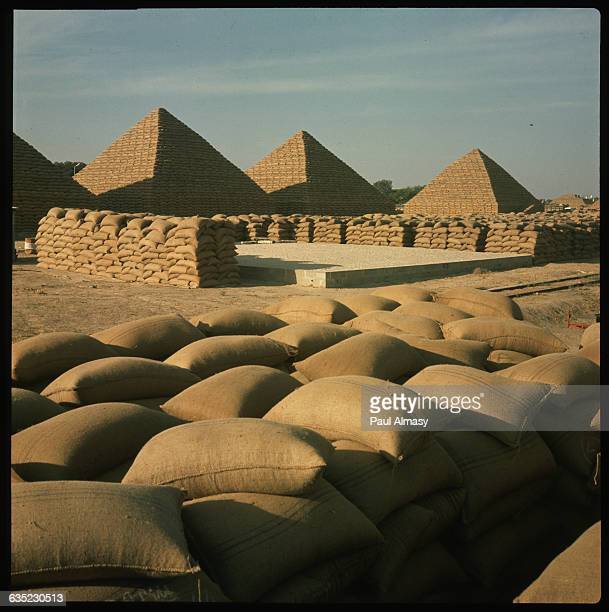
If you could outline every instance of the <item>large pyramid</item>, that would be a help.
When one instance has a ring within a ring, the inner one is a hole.
[[[255,165],[247,170],[247,174],[270,195],[275,212],[332,215],[354,215],[375,212],[394,212],[395,204],[305,131],[299,131]]]
[[[511,212],[524,210],[531,205],[539,203],[537,199],[491,158],[478,149],[473,150],[450,164],[431,181],[415,196],[405,204],[405,213],[418,213],[432,215]]]
[[[89,192],[60,170],[49,160],[32,146],[13,132],[12,206],[19,208],[14,214],[15,240],[35,236],[38,222],[50,208],[59,207],[84,208],[93,206],[94,197]]]
[[[147,212],[180,216],[271,212],[268,196],[241,170],[224,157],[199,135],[164,109],[157,107],[115,141],[92,162],[76,175],[76,180],[99,197],[99,206],[125,212]]]

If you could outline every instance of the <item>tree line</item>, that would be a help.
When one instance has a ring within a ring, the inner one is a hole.
[[[423,189],[424,185],[410,186],[394,189],[392,180],[386,179],[382,179],[373,183],[373,186],[379,191],[394,201],[398,204],[402,204],[406,202],[416,195],[420,191]]]

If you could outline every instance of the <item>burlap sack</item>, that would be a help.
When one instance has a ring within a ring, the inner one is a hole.
[[[264,335],[287,325],[284,321],[263,312],[241,308],[224,308],[195,316],[191,320],[192,324],[196,326],[206,334],[211,336],[232,335]]]
[[[398,302],[401,304],[414,301],[420,301],[429,302],[433,301],[433,293],[426,289],[407,284],[400,285],[397,285],[384,287],[374,290],[371,295],[374,295],[384,297]]]
[[[601,337],[600,327],[600,323],[594,323],[585,329],[580,339],[580,348],[585,347],[595,342],[600,341]]]
[[[96,476],[93,480],[100,482],[107,482],[120,483],[130,468],[135,458],[136,457],[133,457],[111,469]]]
[[[320,435],[304,428],[255,419],[242,418],[238,419],[223,419],[190,423],[155,437],[142,448],[122,482],[129,483],[172,485],[185,490],[190,499],[223,493],[246,492],[285,495],[300,495],[311,489],[319,479],[333,450],[332,445]]]
[[[296,348],[286,344],[267,337],[239,335],[206,338],[191,344],[177,352],[165,360],[165,364],[177,366],[189,370],[204,379],[217,373],[242,365],[257,365],[276,366],[294,357],[298,353]]]
[[[266,603],[317,604],[342,602],[343,592],[353,583],[366,574],[379,553],[380,546],[371,546],[311,567],[304,571],[290,578],[263,595],[258,601]]]
[[[157,361],[136,357],[111,357],[80,365],[66,372],[51,383],[42,391],[42,395],[62,405],[75,406],[104,402],[128,401],[133,398],[172,396],[199,381],[199,377],[186,369]]]
[[[275,340],[296,347],[299,360],[303,360],[314,354],[319,352],[341,341],[359,334],[358,330],[350,329],[344,326],[330,323],[303,322],[288,325],[270,333],[266,336]]]
[[[249,365],[229,369],[212,376],[190,387],[163,404],[162,411],[187,421],[193,421],[242,417],[261,417],[283,398],[301,385],[297,380],[288,374],[267,366]]]
[[[441,339],[444,337],[440,325],[434,320],[427,318],[402,314],[396,312],[378,311],[370,311],[351,320],[344,324],[348,328],[356,329],[363,332],[370,332],[379,333],[396,336],[406,334],[433,339]]]
[[[391,464],[376,451],[357,442],[349,440],[338,440],[333,443],[335,451],[329,459],[324,477],[365,514],[373,523],[378,524],[390,514],[400,507],[416,499],[445,488],[457,487],[462,484],[462,475],[454,462],[439,443],[432,439],[430,444],[396,466]]]
[[[394,312],[405,315],[429,318],[441,324],[447,323],[453,321],[467,318],[471,318],[472,315],[444,304],[432,302],[409,302],[394,310]]]
[[[505,350],[492,350],[489,355],[485,366],[488,371],[495,372],[505,369],[528,360],[532,359],[533,356],[515,351]]]
[[[467,366],[483,370],[491,349],[487,343],[469,340],[432,340],[407,334],[403,334],[398,337],[405,341],[419,353],[426,366],[446,364]]]
[[[136,405],[121,403],[107,403],[85,406],[69,411],[42,422],[14,435],[11,444],[11,463],[19,475],[27,481],[52,480],[90,480],[135,456],[148,440],[165,429],[181,424],[180,419]]]
[[[600,385],[600,367],[587,359],[572,353],[556,353],[543,355],[525,361],[521,363],[500,371],[498,375],[518,381],[543,383],[553,385]]]
[[[357,294],[355,295],[348,295],[340,298],[340,302],[345,305],[358,316],[370,311],[392,311],[399,307],[400,303],[395,300],[377,295],[361,294]]]
[[[588,344],[578,351],[578,355],[579,355],[588,359],[600,366],[600,340],[598,341],[594,341]]]
[[[466,339],[487,342],[495,350],[510,350],[534,356],[567,351],[567,347],[561,340],[548,331],[529,322],[497,317],[475,317],[445,324],[442,328],[445,339]]]
[[[472,542],[486,532],[519,513],[524,511],[541,501],[545,497],[554,481],[555,473],[550,477],[532,481],[496,500],[487,506],[477,519],[470,524],[458,523],[452,527],[451,534],[456,540],[463,542]]]
[[[495,501],[533,481],[549,477],[557,467],[550,450],[537,432],[524,432],[519,448],[511,448],[503,444],[489,434],[475,431],[438,432],[435,437],[443,446],[462,472],[467,493],[461,519],[464,524],[472,523]]]
[[[293,378],[302,385],[307,384],[310,382],[301,372],[296,371],[289,374]]]
[[[557,463],[567,468],[582,479],[592,487],[600,487],[600,465],[601,439],[599,431],[541,431],[540,435],[551,451]]]
[[[391,588],[386,592],[379,593],[377,600],[384,603],[395,603],[402,604],[423,601],[427,595],[444,591],[450,588],[469,582],[469,578],[455,558],[447,550],[440,542],[432,542],[416,551],[403,563],[401,569],[396,575]]]
[[[519,595],[514,599],[514,603],[575,604],[584,604],[599,603],[601,596],[601,525],[600,520],[586,530],[576,541],[554,559],[536,579]]]
[[[11,546],[11,578],[13,586],[23,586],[75,581],[137,577],[153,577],[164,578],[197,572],[198,568],[189,554],[183,530],[180,512],[183,496],[179,490],[169,487],[130,486],[116,484],[73,481],[14,483],[11,488],[12,529]]]
[[[22,589],[22,593],[63,593],[67,602],[75,602],[180,602],[203,602],[210,603],[231,601],[222,593],[220,589],[204,572],[200,571],[196,573],[167,579],[141,579],[137,580],[119,579],[55,585],[42,588]]]
[[[343,304],[333,299],[314,296],[294,296],[268,306],[264,311],[268,314],[273,315],[287,323],[294,323],[303,321],[318,322],[342,324],[350,319],[355,317],[355,313]]]
[[[513,564],[520,565],[523,559],[533,553],[545,538],[550,537],[552,533],[558,526],[554,516],[540,503],[531,508],[511,517],[503,523],[486,532],[481,536],[467,545],[451,548],[463,568],[478,581],[488,588],[505,584],[506,578],[509,574],[509,566]]]
[[[323,480],[308,496],[298,497],[243,493],[217,495],[188,502],[183,507],[183,517],[187,531],[195,549],[207,562],[206,569],[230,599],[235,601],[252,602],[290,578],[309,568],[362,549],[379,544],[383,540],[375,526],[358,510],[330,485]]]
[[[382,453],[389,461],[400,462],[418,452],[430,442],[429,433],[424,431],[366,431],[361,428],[362,412],[362,386],[380,386],[386,391],[404,392],[404,388],[378,379],[364,376],[339,376],[313,381],[292,392],[272,408],[262,419],[267,420],[298,425],[319,431],[326,438],[333,441],[342,439],[355,441]]]
[[[381,522],[378,527],[385,541],[382,551],[365,579],[379,591],[385,592],[390,590],[394,583],[397,575],[410,556],[417,550],[431,542],[430,535],[433,531],[432,527],[437,518],[433,512],[415,504],[407,504],[394,512]]]
[[[138,405],[143,406],[150,409],[156,410],[160,410],[162,405],[172,398],[164,396],[166,397],[147,398],[143,398],[131,399],[129,403]]]
[[[174,314],[157,315],[127,322],[93,334],[93,337],[117,349],[121,354],[152,359],[163,360],[188,344],[204,338],[204,334],[180,315]]]
[[[14,434],[31,426],[46,420],[64,412],[64,408],[35,392],[29,390],[12,387],[11,392],[11,433]]]
[[[464,410],[454,416],[456,423],[458,418],[465,428],[473,427],[483,431],[488,427],[488,433],[509,446],[518,446],[522,433],[530,428],[550,395],[551,387],[540,383],[516,383],[498,375],[468,367],[451,365],[428,366],[407,381],[404,385],[416,392],[427,394],[436,389],[439,396],[454,397],[470,394],[473,407],[474,396],[479,399],[477,409]]]
[[[455,287],[443,291],[435,296],[435,301],[468,313],[476,317],[491,317],[508,318],[522,320],[523,318],[522,311],[518,305],[512,298],[498,293],[467,287]]]
[[[401,340],[390,335],[371,333],[362,333],[343,341],[313,355],[304,360],[295,362],[294,366],[310,380],[334,376],[349,375],[368,376],[385,380],[394,380],[400,377],[414,374],[423,368],[424,364],[417,351]]]
[[[12,345],[12,365],[11,374],[14,381],[25,384],[52,379],[72,368],[84,363],[99,359],[115,356],[116,354],[112,349],[93,337],[84,334],[69,332],[51,332],[37,335]]]

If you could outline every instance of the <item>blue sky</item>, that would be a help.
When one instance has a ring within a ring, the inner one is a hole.
[[[569,192],[597,194],[599,177],[599,68],[600,14],[592,9],[191,9],[185,10],[91,11],[16,11],[14,46],[14,130],[52,160],[91,160],[111,142],[153,108],[162,105],[196,131],[242,169],[249,167],[295,132],[304,128],[371,182],[388,177],[398,186],[426,183],[446,165],[475,146],[484,151],[540,198]]]

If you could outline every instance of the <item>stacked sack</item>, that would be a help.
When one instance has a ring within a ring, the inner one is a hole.
[[[248,240],[253,240],[268,238],[268,226],[271,224],[272,220],[269,215],[258,215],[250,214],[247,229]]]
[[[346,221],[340,218],[334,217],[320,217],[315,220],[313,236],[313,242],[333,243],[338,244],[345,243],[346,229]]]
[[[13,482],[11,488],[12,545],[11,552],[11,583],[13,590],[34,594],[62,594],[67,601],[206,601],[228,601],[215,584],[202,572],[189,551],[181,516],[184,493],[175,487],[131,485],[80,480],[56,480],[33,482]]]
[[[272,215],[273,220],[268,227],[268,238],[276,242],[283,241],[293,241],[295,236],[293,223],[286,217],[278,215]]]
[[[123,480],[124,484],[152,484],[171,483],[185,490],[187,499],[183,507],[183,518],[193,554],[206,572],[231,600],[242,602],[315,602],[327,600],[363,574],[378,552],[382,537],[372,522],[326,480],[327,465],[334,452],[331,443],[310,429],[254,418],[230,418],[194,422],[171,429],[149,441],[141,450]]]
[[[546,542],[559,543],[558,532],[578,533],[599,505],[598,454],[577,455],[589,433],[552,432],[547,426],[558,410],[582,423],[599,418],[595,402],[566,405],[542,402],[551,384],[596,385],[601,327],[588,327],[578,353],[569,353],[559,339],[526,321],[513,299],[491,292],[461,287],[435,294],[415,286],[398,285],[336,300],[310,296],[289,297],[260,311],[229,307],[197,315],[189,322],[178,315],[160,315],[118,325],[90,336],[65,332],[39,335],[13,345],[12,481],[68,510],[67,517],[82,515],[88,546],[81,557],[66,557],[75,568],[96,565],[82,573],[63,566],[45,576],[34,559],[26,532],[34,522],[60,534],[57,545],[68,551],[72,543],[54,506],[33,505],[18,495],[17,559],[13,575],[33,575],[20,588],[65,590],[75,599],[113,599],[222,600],[278,602],[364,601],[411,602],[476,583],[493,588],[504,586],[535,552],[547,556]],[[427,430],[367,431],[361,427],[363,393],[416,395],[422,388],[466,384],[485,397],[475,422],[444,415]],[[155,531],[164,513],[171,540],[172,561],[146,559],[143,542],[162,550]],[[584,506],[574,487],[566,487],[564,474],[570,475],[593,502]],[[105,514],[116,538],[104,538],[94,527]],[[94,518],[78,505],[91,496]],[[174,520],[181,506],[186,538]],[[116,514],[106,509],[103,499],[116,500]],[[110,565],[121,568],[111,577],[102,568]],[[133,565],[142,562],[148,570],[134,574]],[[58,553],[44,548],[43,560]],[[150,525],[149,541],[140,525]],[[172,497],[172,510],[160,497]],[[486,427],[499,419],[504,427]],[[528,431],[532,419],[539,433]]]
[[[239,269],[236,261],[235,234],[232,223],[227,220],[198,217],[185,218],[139,214],[116,214],[110,211],[68,210],[53,208],[40,221],[36,238],[39,267],[71,271],[131,282],[145,282],[151,284],[171,284],[189,288],[215,286],[219,284],[237,284],[239,280]]]
[[[227,220],[231,222],[235,233],[235,238],[236,242],[243,242],[248,240],[248,232],[247,227],[249,223],[249,216],[245,215],[234,215],[226,217]]]
[[[264,415],[263,420],[300,425],[319,432],[333,444],[334,452],[328,461],[325,478],[377,526],[384,538],[383,548],[365,578],[367,589],[377,601],[411,601],[441,585],[446,586],[463,574],[454,560],[437,540],[457,518],[462,496],[460,489],[462,479],[460,471],[449,456],[428,432],[406,431],[391,432],[361,431],[361,400],[363,388],[378,389],[384,393],[403,392],[404,388],[373,377],[357,375],[344,375],[316,379],[288,395]],[[409,574],[422,560],[428,558],[422,581],[413,581]],[[457,569],[456,573],[446,572],[446,563]],[[431,566],[434,559],[440,563],[435,572]],[[428,569],[434,576],[427,576]]]
[[[295,238],[297,242],[304,242],[308,243],[313,242],[314,234],[314,230],[315,222],[313,217],[304,216],[300,219],[295,226]]]

